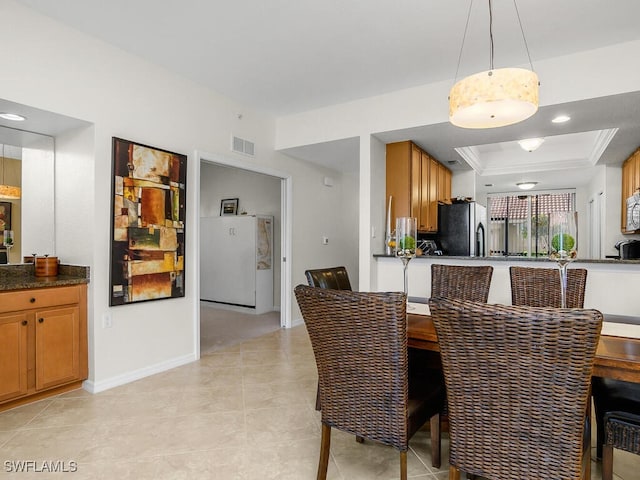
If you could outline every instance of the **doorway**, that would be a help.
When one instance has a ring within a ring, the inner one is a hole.
[[[250,215],[259,214],[274,215],[273,252],[274,291],[273,300],[275,308],[279,297],[279,326],[286,328],[291,327],[291,280],[290,263],[286,260],[290,258],[291,240],[291,178],[289,174],[266,167],[224,157],[219,155],[196,152],[198,185],[194,202],[197,207],[196,217],[198,222],[197,245],[198,258],[196,262],[197,268],[198,299],[201,299],[200,276],[201,255],[200,242],[200,217],[220,215],[220,200],[224,197],[237,198],[237,213]],[[217,192],[204,191],[209,187],[201,183],[201,179],[211,178],[217,174],[225,177],[225,183],[216,187]],[[197,301],[195,329],[197,352],[200,357],[201,323],[201,310]],[[242,309],[222,305],[224,309],[239,312],[233,315],[242,315]],[[255,191],[263,191],[266,196],[263,203],[258,200]],[[204,318],[208,318],[210,313],[206,312]],[[250,321],[245,325],[256,324]],[[273,322],[274,314],[269,321]]]

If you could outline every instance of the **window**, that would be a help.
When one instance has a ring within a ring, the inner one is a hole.
[[[490,256],[547,256],[549,248],[549,214],[553,212],[575,211],[575,192],[564,192],[560,193],[549,193],[501,196],[488,196],[489,236],[488,240],[489,252]]]

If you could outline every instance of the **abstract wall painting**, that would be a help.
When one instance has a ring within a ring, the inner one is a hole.
[[[113,137],[112,234],[110,288],[110,306],[154,300],[181,297],[185,297],[185,237],[187,156]]]

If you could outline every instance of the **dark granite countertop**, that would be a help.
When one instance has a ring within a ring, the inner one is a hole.
[[[16,264],[14,265],[4,265],[0,266],[0,291],[20,290],[25,289],[55,287],[90,283],[90,267],[60,264],[58,267],[58,275],[54,277],[35,277],[35,268],[33,264]]]
[[[415,259],[426,259],[435,260],[442,259],[478,261],[514,262],[556,263],[555,261],[545,257],[504,256],[477,257],[461,256],[450,256],[444,255],[440,256],[434,255],[425,255],[421,256],[416,256]],[[575,263],[596,264],[606,264],[617,265],[619,264],[640,265],[640,260],[603,259],[583,259],[579,258],[574,261]],[[379,254],[374,254],[373,258],[396,258],[393,255]]]

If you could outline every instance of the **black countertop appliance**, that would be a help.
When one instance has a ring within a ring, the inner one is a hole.
[[[619,251],[619,255],[620,259],[627,260],[631,260],[640,259],[640,240],[623,240],[616,243],[615,248]]]
[[[437,240],[442,249],[444,255],[455,256],[486,256],[486,208],[475,201],[438,205],[438,229]]]

